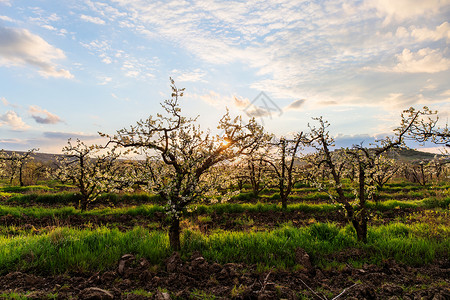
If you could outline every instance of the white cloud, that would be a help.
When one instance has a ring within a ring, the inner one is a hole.
[[[42,38],[29,32],[28,30],[24,29],[10,28],[0,27],[0,65],[11,66],[17,66],[30,65],[37,68],[39,73],[45,77],[54,77],[73,78],[74,76],[67,70],[59,68],[57,64],[53,61],[64,59],[66,54],[60,49],[56,48],[49,44]]]
[[[412,27],[411,34],[418,42],[430,40],[431,41],[437,41],[441,39],[446,39],[448,44],[449,41],[450,43],[450,24],[447,22],[445,22],[440,25],[436,26],[435,30],[431,30],[427,28],[418,28]]]
[[[301,110],[306,101],[305,99],[299,99],[292,102],[287,106],[283,109],[286,111],[295,110]]]
[[[396,108],[394,109],[399,109],[403,110],[415,105],[416,104],[425,102],[425,97],[421,94],[406,95],[402,93],[390,93],[383,101],[382,103],[389,109]]]
[[[57,33],[57,35],[64,36],[67,34],[67,30],[63,29],[59,29],[51,25],[45,24],[41,26],[41,27],[46,29]]]
[[[53,26],[46,24],[41,26],[44,28],[52,31],[56,31],[58,29]]]
[[[5,144],[26,144],[28,141],[16,138],[12,138],[10,139],[0,139],[0,143]]]
[[[139,58],[132,57],[128,54],[123,57],[119,56],[123,59],[121,70],[124,71],[124,76],[143,80],[151,78],[154,78],[154,76],[151,72],[154,70],[152,66],[153,62],[150,60],[143,58]]]
[[[92,52],[92,54],[97,55],[104,64],[120,64],[124,76],[144,80],[150,79],[155,77],[153,73],[155,71],[155,67],[158,63],[158,58],[156,57],[149,58],[145,57],[138,57],[119,49],[113,49],[111,40],[99,40],[97,39],[90,42],[80,42],[81,45]]]
[[[0,20],[8,22],[15,22],[13,19],[7,16],[0,16]]]
[[[244,109],[251,105],[251,103],[249,99],[248,98],[244,98],[240,99],[238,97],[234,96],[233,98],[234,102],[234,104],[237,108]]]
[[[118,10],[118,9],[114,7],[103,2],[93,2],[90,0],[86,0],[86,2],[89,8],[89,11],[93,11],[99,14],[104,18],[108,19],[109,20],[113,20],[117,19],[121,17],[125,17],[127,14]]]
[[[371,7],[375,7],[380,15],[385,17],[385,23],[388,23],[394,20],[399,21],[419,16],[437,14],[444,7],[449,4],[450,4],[450,0],[425,0],[427,1],[419,0],[394,0],[396,1],[388,0],[370,0],[366,1],[366,5]]]
[[[396,31],[395,36],[400,39],[411,38],[416,42],[422,42],[429,41],[433,42],[438,40],[445,39],[448,44],[450,41],[450,25],[448,22],[444,22],[437,26],[433,29],[429,29],[428,27],[422,27],[410,26],[408,29],[402,26],[399,26]]]
[[[203,94],[189,93],[188,91],[185,95],[186,99],[187,98],[199,99],[207,104],[222,110],[223,108],[228,107],[235,107],[234,101],[235,97],[233,96],[228,96],[222,95],[212,90],[205,94]],[[165,97],[165,93],[160,94]]]
[[[99,85],[105,85],[111,82],[112,81],[112,77],[105,76],[103,77],[99,77],[100,82]]]
[[[59,21],[61,19],[56,13],[52,13],[51,15],[46,17],[47,20],[50,21]]]
[[[111,96],[115,99],[120,101],[124,101],[128,102],[131,100],[128,98],[122,98],[118,96],[114,93],[111,93]]]
[[[37,123],[44,124],[56,124],[62,122],[62,120],[56,115],[51,113],[46,110],[39,107],[40,106],[32,105],[34,106],[30,106],[28,111],[31,115],[31,116]]]
[[[11,129],[19,131],[28,129],[30,126],[26,124],[16,112],[11,110],[4,113],[6,114],[0,115],[0,126],[6,125],[10,127],[11,127]]]
[[[408,49],[404,49],[401,54],[397,55],[398,64],[394,67],[392,71],[396,72],[419,73],[434,73],[444,71],[450,69],[450,59],[444,57],[438,50],[434,50],[429,48],[423,48],[414,53]]]
[[[401,53],[396,55],[397,64],[392,67],[387,66],[367,67],[363,69],[381,72],[410,73],[436,73],[446,71],[450,69],[450,59],[446,58],[438,49],[423,48],[415,52],[405,48]],[[435,89],[438,86],[434,86]]]
[[[0,100],[3,104],[4,106],[8,107],[8,106],[13,108],[16,109],[21,107],[8,101],[5,97],[1,97]]]
[[[27,21],[29,23],[34,23],[40,26],[61,20],[61,17],[59,16],[55,13],[48,13],[43,9],[39,7],[28,7],[27,10],[29,10],[30,14]]]
[[[329,106],[338,105],[339,103],[338,101],[332,100],[323,100],[316,103],[321,106]]]
[[[104,25],[105,23],[105,21],[103,19],[96,17],[84,15],[81,15],[80,18],[81,19],[84,21],[89,22],[100,25]]]
[[[414,74],[419,73],[436,73],[446,68],[448,49],[436,50],[443,45],[434,41],[447,40],[447,14],[449,7],[445,6],[450,0],[410,1],[402,0],[346,1],[293,1],[289,0],[247,1],[232,1],[198,0],[186,1],[170,0],[162,2],[115,0],[108,4],[88,1],[88,9],[105,20],[111,20],[124,31],[131,30],[152,42],[167,42],[176,49],[184,50],[209,71],[206,76],[199,70],[185,70],[185,65],[181,65],[178,81],[200,82],[222,67],[249,73],[247,85],[254,89],[267,92],[275,99],[309,99],[304,109],[332,105],[346,106],[350,103],[361,106],[372,106],[397,89],[389,88],[395,84],[394,80],[384,84],[375,84],[387,76],[376,71]],[[147,73],[154,74],[155,68],[139,59],[126,57],[127,53],[120,53],[116,50],[101,47],[96,50],[103,62],[121,64],[124,76],[143,79]],[[420,87],[410,79],[411,93],[420,91]],[[412,59],[400,54],[403,48],[413,52]],[[435,92],[443,90],[442,81],[437,81]],[[421,51],[416,49],[430,49]]]
[[[172,72],[176,81],[185,82],[207,82],[204,78],[207,74],[206,72],[200,69],[196,69],[192,71],[186,71],[172,70]]]
[[[5,98],[3,97],[0,99],[4,106],[6,106],[10,105],[9,101]]]
[[[247,98],[239,96],[234,95],[228,96],[222,95],[214,91],[209,91],[208,93],[203,95],[187,93],[186,97],[199,99],[208,104],[221,110],[222,110],[226,107],[232,109],[238,110],[241,114],[245,114],[250,117],[262,117],[271,116],[275,109],[274,109],[269,106],[263,104],[265,103],[253,103]]]

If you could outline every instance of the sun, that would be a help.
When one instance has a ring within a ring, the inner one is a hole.
[[[221,141],[221,145],[224,146],[226,146],[230,144],[230,141],[227,139],[225,139]]]

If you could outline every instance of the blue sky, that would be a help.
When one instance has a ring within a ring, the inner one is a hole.
[[[173,77],[179,87],[186,87],[186,95],[182,101],[183,111],[188,115],[199,115],[202,127],[214,128],[227,106],[234,115],[259,116],[268,131],[281,135],[305,130],[312,117],[322,116],[330,122],[332,134],[349,145],[388,134],[399,124],[401,111],[411,106],[419,108],[425,105],[440,111],[441,120],[447,121],[450,109],[450,0],[287,1],[283,0],[263,1],[172,1],[116,0],[108,1],[78,0],[52,1],[0,0],[0,148],[23,151],[37,146],[43,152],[59,152],[69,138],[80,138],[88,142],[99,142],[97,131],[112,133],[160,111],[159,103],[170,95],[169,76]],[[269,115],[258,101],[251,103],[263,91],[273,102],[274,111]]]

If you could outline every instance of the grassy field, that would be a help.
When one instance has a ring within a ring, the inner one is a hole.
[[[168,221],[161,199],[157,196],[143,193],[129,194],[104,194],[85,212],[75,208],[80,196],[68,186],[49,186],[43,185],[23,187],[5,186],[0,189],[0,286],[1,298],[18,299],[30,296],[30,285],[13,276],[30,276],[53,282],[65,276],[70,286],[50,290],[43,287],[40,295],[50,298],[78,297],[76,291],[81,292],[88,288],[72,281],[79,277],[88,285],[120,290],[113,297],[126,299],[131,294],[141,299],[153,298],[166,293],[174,298],[242,298],[255,296],[255,285],[245,284],[248,278],[255,278],[261,293],[277,293],[276,287],[265,291],[264,278],[271,275],[279,286],[278,296],[308,299],[318,298],[315,293],[330,297],[335,296],[352,282],[361,289],[353,288],[355,297],[365,294],[361,288],[370,285],[369,274],[387,268],[405,270],[421,270],[425,279],[417,279],[417,271],[411,282],[395,282],[405,296],[415,288],[425,293],[430,288],[417,286],[419,281],[439,282],[433,293],[445,294],[449,289],[450,283],[443,271],[449,263],[450,247],[449,185],[423,186],[400,182],[386,185],[379,194],[378,201],[368,203],[370,218],[367,244],[358,242],[353,227],[346,222],[344,211],[341,206],[330,202],[327,194],[310,187],[301,186],[295,189],[287,209],[283,210],[276,189],[266,189],[258,199],[245,190],[226,203],[191,205],[182,221],[182,249],[177,258],[184,267],[174,272],[169,264],[175,257],[169,246],[167,233]],[[191,282],[186,278],[195,279],[196,260],[205,260],[202,266],[208,265],[207,283]],[[139,270],[133,275],[126,275],[119,268],[126,254],[132,255],[132,262],[126,261],[129,270]],[[100,280],[93,285],[90,281],[94,273],[101,277],[110,274],[114,280],[109,283]],[[171,276],[186,281],[184,292],[180,294],[180,288],[171,285]],[[374,290],[375,295],[386,297],[386,290]],[[143,284],[142,274],[151,274],[149,279]],[[303,283],[296,289],[294,284],[299,277]],[[387,276],[381,283],[388,282],[389,271],[380,272]],[[306,253],[308,262],[302,260],[299,253]],[[14,286],[12,279],[19,283]]]

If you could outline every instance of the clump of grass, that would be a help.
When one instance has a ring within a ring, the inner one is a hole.
[[[315,192],[312,192],[302,196],[303,199],[308,200],[329,200],[330,198],[328,194],[324,192],[320,192],[319,191]]]
[[[49,233],[41,236],[23,236],[10,239],[0,238],[0,269],[2,273],[12,270],[27,270],[39,273],[63,273],[67,271],[90,271],[94,270],[101,271],[114,267],[123,253],[134,253],[146,257],[152,264],[158,264],[168,255],[169,251],[167,236],[162,232],[154,231],[150,232],[141,228],[137,228],[127,232],[121,232],[115,229],[100,228],[95,230],[78,230],[66,228],[58,228]]]
[[[381,211],[384,211],[396,209],[415,208],[420,207],[421,203],[421,200],[417,201],[411,200],[407,201],[391,200],[385,200],[387,201],[377,202],[368,201],[366,204],[368,208]]]
[[[129,292],[126,292],[123,294],[128,295],[135,295],[143,297],[149,298],[153,296],[153,293],[145,290],[141,288],[139,289],[133,290]]]
[[[232,202],[233,201],[248,202],[253,200],[256,199],[255,194],[254,196],[253,192],[242,192],[237,195],[231,197]]]
[[[438,208],[447,209],[449,208],[450,204],[450,196],[448,196],[444,198],[436,197],[432,197],[426,198],[422,200],[423,206],[424,207],[428,209]]]

